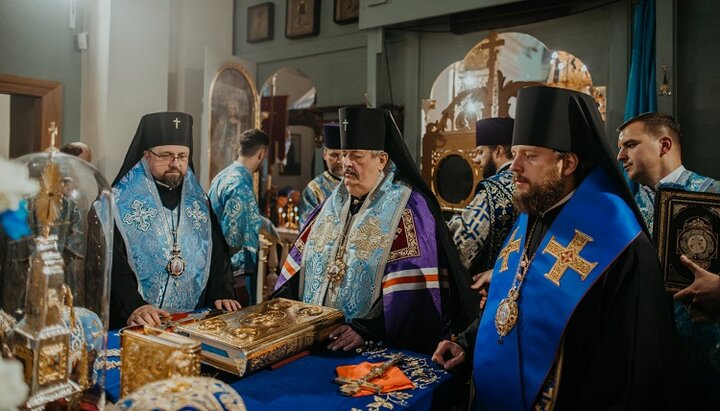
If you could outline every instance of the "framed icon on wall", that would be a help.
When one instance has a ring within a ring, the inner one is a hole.
[[[290,39],[314,36],[319,35],[320,4],[320,0],[287,0],[286,23],[286,37]]]
[[[272,40],[274,31],[274,4],[269,2],[248,7],[247,11],[247,43],[255,43]]]

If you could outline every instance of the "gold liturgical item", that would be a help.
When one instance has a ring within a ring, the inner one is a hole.
[[[232,312],[188,324],[176,326],[176,331],[186,334],[202,343],[202,361],[226,371],[241,376],[273,364],[295,354],[328,337],[329,333],[338,326],[344,324],[344,318],[341,312],[337,309],[278,298]]]
[[[121,333],[121,397],[126,395],[149,383],[173,377],[191,377],[200,375],[200,343],[183,336],[150,327],[126,329]]]
[[[371,383],[371,381],[383,376],[394,366],[403,360],[403,354],[398,354],[383,363],[373,367],[362,377],[356,380],[339,377],[335,378],[335,382],[341,385],[340,390],[343,395],[350,396],[357,394],[360,390],[365,389],[379,395],[383,388],[377,384]]]
[[[29,396],[26,406],[31,409],[39,408],[52,401],[63,398],[80,391],[80,387],[70,379],[70,345],[71,331],[62,318],[64,300],[72,299],[69,288],[64,285],[65,264],[62,256],[58,250],[58,236],[50,233],[58,216],[63,196],[60,174],[57,164],[50,161],[42,172],[40,190],[37,196],[37,209],[38,221],[42,228],[42,234],[34,238],[35,248],[31,256],[27,283],[24,316],[14,329],[11,343],[13,356],[23,363],[25,381],[29,387]]]

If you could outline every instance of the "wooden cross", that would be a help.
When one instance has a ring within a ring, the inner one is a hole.
[[[176,117],[173,121],[175,124],[175,128],[177,129],[179,128],[180,120]]]
[[[555,263],[545,277],[556,285],[560,287],[560,281],[568,268],[572,269],[578,273],[583,281],[598,263],[591,263],[579,256],[580,251],[590,242],[594,240],[591,237],[575,229],[575,234],[567,247],[563,247],[555,240],[555,236],[552,236],[550,241],[543,251],[543,253],[548,253],[557,258]]]
[[[498,47],[504,45],[505,41],[502,39],[498,39],[498,34],[493,30],[488,37],[488,42],[480,45],[480,49],[488,49],[489,53],[487,66],[489,75],[487,84],[488,94],[490,98],[490,104],[486,104],[483,116],[488,117],[494,116],[493,108],[497,107],[497,88],[495,84],[496,82],[496,71]]]
[[[498,257],[502,259],[501,267],[499,271],[502,272],[508,269],[508,258],[510,253],[519,251],[520,247],[520,239],[515,237],[516,233],[517,235],[518,228],[516,228],[511,235],[511,239],[508,243],[503,249],[500,253]]]

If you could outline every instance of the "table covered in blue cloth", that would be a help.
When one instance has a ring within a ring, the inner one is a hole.
[[[275,369],[265,369],[241,378],[208,366],[203,366],[202,374],[214,377],[227,383],[241,395],[249,411],[272,410],[360,410],[401,409],[424,410],[445,408],[437,402],[445,403],[450,388],[451,375],[431,361],[430,356],[407,351],[380,348],[366,351],[362,353],[333,352],[321,347],[316,347],[310,354]],[[336,375],[335,367],[366,362],[383,362],[396,353],[403,353],[406,359],[399,365],[408,378],[417,386],[413,389],[360,397],[346,397],[339,393],[339,385],[333,382]],[[106,389],[109,401],[117,402],[120,389],[120,369],[115,368],[107,370],[106,381]],[[120,359],[111,355],[117,355],[120,344],[118,332],[110,332],[108,340],[109,357],[108,362],[116,362]]]

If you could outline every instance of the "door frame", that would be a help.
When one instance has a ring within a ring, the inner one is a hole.
[[[62,96],[63,86],[60,82],[24,77],[0,73],[0,94],[18,95],[35,97],[40,98],[40,109],[41,111],[39,128],[41,132],[39,144],[39,149],[41,150],[50,146],[51,140],[50,126],[53,121],[58,130],[62,130]],[[61,143],[56,140],[55,144]]]

